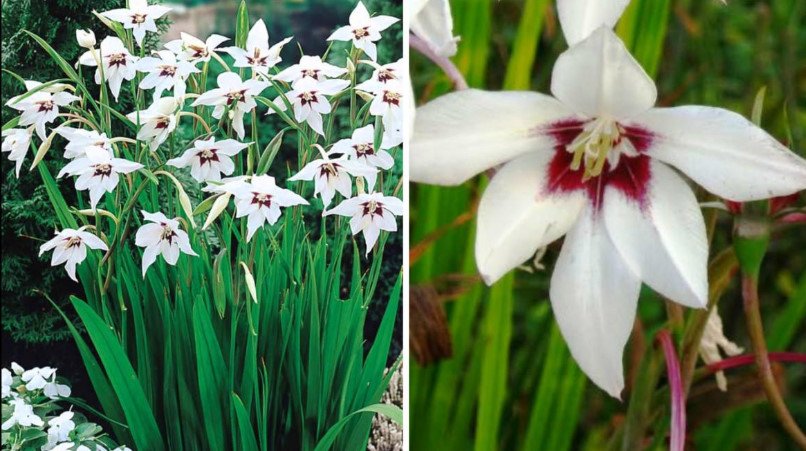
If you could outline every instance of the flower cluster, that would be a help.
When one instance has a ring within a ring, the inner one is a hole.
[[[37,367],[26,370],[13,361],[10,369],[2,368],[2,417],[3,448],[15,449],[70,450],[104,451],[112,449],[116,451],[131,451],[126,446],[116,447],[97,424],[88,422],[84,416],[70,409],[64,410],[56,403],[72,394],[70,387],[59,382],[56,377],[56,368],[48,367]]]

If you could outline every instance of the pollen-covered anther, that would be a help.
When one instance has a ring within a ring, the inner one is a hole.
[[[574,171],[584,167],[583,181],[599,176],[605,168],[605,162],[609,163],[609,171],[614,170],[617,166],[622,153],[629,157],[637,157],[638,153],[629,139],[624,139],[625,130],[620,124],[609,118],[599,118],[586,123],[582,131],[565,149],[574,155],[570,167]]]

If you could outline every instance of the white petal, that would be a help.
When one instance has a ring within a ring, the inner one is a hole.
[[[684,107],[652,109],[635,120],[655,135],[649,149],[649,155],[675,167],[709,191],[724,198],[735,201],[749,201],[791,194],[806,188],[806,161],[792,152],[763,130],[740,115],[724,109],[700,106],[682,106]]]
[[[453,21],[448,0],[431,0],[424,3],[422,8],[412,19],[410,25],[411,31],[426,42],[431,49],[440,56],[446,57],[450,57],[456,54],[457,50],[456,42],[458,39],[453,36]]]
[[[506,164],[493,178],[483,195],[479,205],[475,248],[476,262],[480,273],[487,284],[491,285],[506,273],[533,257],[537,249],[561,237],[573,226],[587,202],[585,195],[580,191],[564,194],[551,194],[546,192],[546,167],[551,158],[549,153],[536,152],[525,155]]]
[[[707,271],[708,250],[705,223],[694,193],[673,170],[658,162],[652,163],[646,206],[628,198],[618,189],[606,189],[602,211],[605,227],[613,243],[624,260],[634,273],[653,289],[672,300],[690,307],[701,308],[707,305],[708,288]]]
[[[489,92],[470,89],[442,96],[418,109],[411,145],[411,181],[445,185],[456,185],[462,183],[478,173],[531,151],[550,150],[554,145],[553,139],[539,132],[541,127],[549,123],[573,115],[565,107],[551,97],[532,92]]]
[[[335,30],[327,39],[329,41],[334,40],[343,41],[347,41],[351,40],[353,36],[352,29],[348,26],[344,26]]]
[[[630,0],[557,0],[557,6],[560,23],[568,45],[572,46],[586,38],[601,26],[612,28],[620,17]]]
[[[142,274],[144,278],[146,273],[146,272],[150,265],[154,263],[159,252],[159,244],[155,244],[149,246],[144,249],[142,263]]]
[[[588,38],[561,54],[555,63],[552,75],[551,90],[554,96],[576,112],[591,117],[609,116],[618,119],[628,119],[649,109],[654,105],[657,95],[657,90],[652,80],[625,47],[621,40],[608,27],[600,27]]]
[[[602,224],[595,219],[591,208],[587,208],[581,215],[577,223],[568,234],[554,269],[550,286],[550,297],[553,310],[561,331],[575,360],[593,382],[614,397],[619,398],[624,385],[622,360],[623,350],[633,326],[641,282],[624,263],[609,238]]]
[[[380,233],[380,229],[374,224],[370,224],[363,229],[363,233],[366,243],[366,251],[365,255],[368,255],[377,241]]]

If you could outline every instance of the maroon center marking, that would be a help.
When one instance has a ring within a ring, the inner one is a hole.
[[[109,64],[110,68],[114,66],[126,66],[127,64],[126,59],[126,55],[123,53],[116,53],[118,54],[113,54],[108,57]]]
[[[317,91],[310,91],[301,93],[297,96],[300,100],[302,106],[314,103],[318,103],[317,97],[316,95]]]
[[[36,103],[39,105],[38,111],[41,112],[45,112],[53,110],[54,104],[52,100],[44,100],[46,101],[41,101]]]
[[[246,57],[247,61],[250,65],[263,66],[267,66],[268,55],[264,56],[261,56],[259,48],[255,48],[253,55]]]
[[[384,91],[382,101],[391,105],[399,106],[401,96],[399,93],[390,91]]]
[[[245,95],[246,89],[238,91],[233,91],[227,94],[227,106],[234,104],[232,103],[244,102]]]
[[[173,77],[175,74],[177,69],[176,66],[168,65],[161,65],[160,67],[159,65],[160,72],[159,76],[168,77]]]
[[[616,167],[611,171],[609,162],[605,163],[604,169],[600,175],[583,181],[585,172],[583,168],[575,171],[571,169],[573,154],[565,149],[583,130],[585,122],[572,119],[555,122],[542,131],[555,139],[555,153],[548,166],[545,190],[549,193],[567,193],[584,189],[592,203],[597,209],[601,208],[606,187],[620,190],[624,195],[633,200],[643,209],[648,205],[647,193],[649,181],[651,177],[650,158],[646,153],[654,138],[651,132],[639,127],[621,125],[625,132],[621,137],[630,141],[639,155],[633,158],[622,154]]]
[[[220,162],[219,158],[217,154],[218,149],[204,149],[198,154],[200,161],[200,166],[211,162]]]
[[[361,157],[375,155],[374,146],[370,143],[365,143],[361,144],[357,144],[352,146],[356,152],[356,156],[359,158]]]
[[[160,224],[163,228],[161,236],[161,240],[168,241],[171,245],[174,239],[177,235],[170,226],[166,223],[160,221]]]
[[[314,79],[318,81],[319,79],[319,74],[320,70],[318,69],[304,69],[301,71],[303,77],[309,77]]]
[[[105,164],[98,164],[94,166],[94,172],[93,176],[98,176],[102,178],[103,180],[103,177],[108,177],[111,173],[112,172],[112,168],[110,164],[103,163]]]
[[[371,200],[370,202],[366,202],[361,205],[363,212],[363,216],[383,216],[383,204],[379,202],[375,201],[375,205],[373,209]]]
[[[263,193],[253,192],[253,198],[251,204],[257,204],[262,207],[270,208],[272,203],[272,196],[268,194]]]
[[[379,72],[378,77],[377,77],[380,82],[384,83],[390,80],[395,79],[397,78],[394,73],[394,69],[380,69]]]
[[[167,129],[170,123],[170,119],[166,117],[160,119],[156,122],[155,127],[157,129]]]
[[[340,165],[336,163],[330,162],[320,166],[320,176],[324,176],[328,178],[337,176],[339,171]]]
[[[140,24],[144,23],[146,19],[146,15],[144,14],[139,14],[137,13],[132,15],[132,23],[135,24]]]
[[[208,52],[206,47],[201,47],[197,45],[191,45],[187,47],[193,52],[192,57],[195,58],[205,57],[208,56]]]
[[[369,30],[368,32],[369,27],[364,27],[362,28],[354,29],[353,32],[355,39],[360,39],[365,37],[369,35]]]

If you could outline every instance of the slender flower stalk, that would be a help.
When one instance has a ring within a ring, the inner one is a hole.
[[[683,451],[685,447],[686,429],[686,422],[685,395],[683,387],[678,358],[671,335],[668,330],[661,330],[658,335],[665,358],[667,369],[667,375],[671,396],[671,432],[670,451]]]

